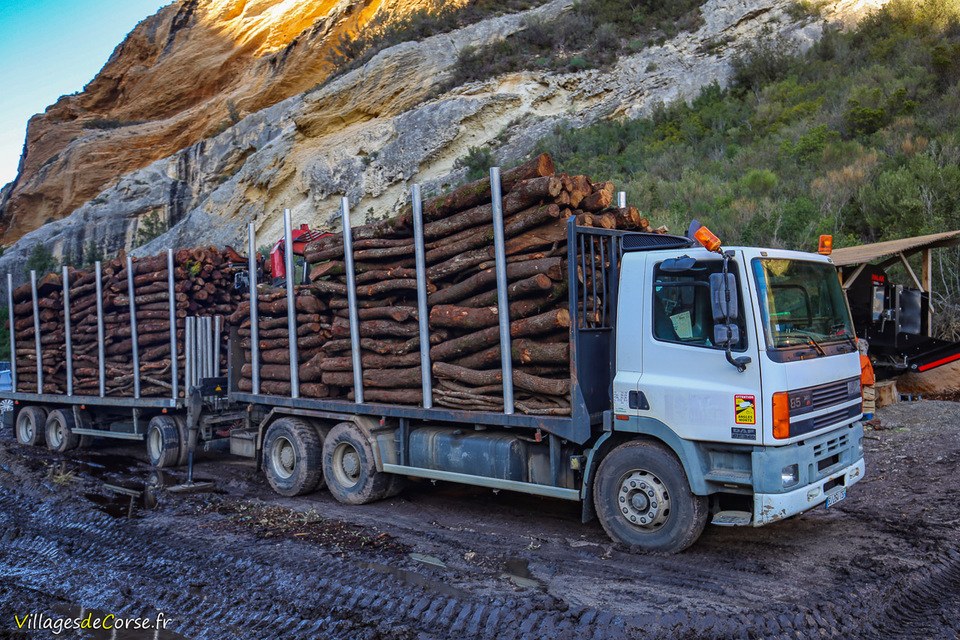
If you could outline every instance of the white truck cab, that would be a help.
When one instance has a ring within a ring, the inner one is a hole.
[[[624,252],[621,269],[616,334],[616,367],[610,433],[645,434],[670,446],[681,463],[692,493],[701,502],[694,512],[707,504],[714,524],[759,526],[795,515],[822,504],[831,505],[845,497],[847,488],[863,478],[860,367],[851,318],[835,268],[827,256],[774,249],[732,248],[721,252],[698,248]],[[636,473],[623,476],[617,515],[634,526],[639,539],[647,536],[666,520],[661,508],[679,503],[657,487],[658,478]],[[603,505],[597,504],[598,513],[605,521]],[[645,487],[630,486],[640,477]]]

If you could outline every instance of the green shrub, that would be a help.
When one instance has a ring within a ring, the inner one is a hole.
[[[704,0],[670,0],[662,3],[649,0],[581,0],[570,10],[548,19],[529,21],[523,30],[476,51],[460,56],[451,83],[455,85],[488,78],[504,73],[529,69],[541,69],[572,72],[608,66],[622,53],[636,52],[654,42],[674,35],[680,31],[696,27],[701,19],[699,8]]]
[[[164,217],[161,217],[160,212],[153,212],[138,220],[137,225],[135,247],[142,246],[162,235],[168,231],[168,226]]]
[[[471,147],[468,151],[467,155],[456,160],[454,167],[459,169],[464,167],[467,171],[467,180],[471,181],[486,177],[489,173],[489,169],[496,164],[492,153],[488,148],[476,147]]]
[[[53,255],[50,249],[44,243],[37,243],[32,249],[25,264],[25,273],[28,278],[31,271],[36,271],[38,278],[57,270],[60,266],[59,262]]]
[[[790,71],[796,59],[789,52],[789,48],[783,47],[785,43],[763,41],[747,47],[744,52],[734,57],[732,64],[733,75],[732,80],[732,85],[740,89],[758,91],[764,86],[785,77]]]
[[[769,170],[765,169],[751,169],[740,179],[740,188],[748,195],[756,197],[768,196],[779,185],[779,180],[776,174]]]

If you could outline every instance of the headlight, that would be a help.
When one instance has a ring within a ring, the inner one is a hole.
[[[861,396],[861,381],[858,379],[848,381],[847,386],[847,390],[848,396]]]
[[[782,468],[782,481],[783,487],[789,487],[799,483],[799,469],[798,464],[792,464]]]

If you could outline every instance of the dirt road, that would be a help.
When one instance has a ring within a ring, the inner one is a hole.
[[[183,495],[164,488],[182,481],[184,473],[152,473],[138,448],[105,444],[64,457],[15,445],[8,429],[0,440],[0,637],[44,637],[15,631],[14,616],[33,611],[64,617],[91,610],[126,616],[153,616],[159,611],[175,620],[164,633],[118,634],[116,638],[237,638],[744,638],[873,637],[957,638],[960,623],[960,403],[924,402],[897,405],[880,413],[885,429],[867,432],[867,476],[841,504],[761,529],[710,528],[693,548],[673,558],[642,555],[612,545],[597,524],[581,525],[576,504],[443,484],[417,483],[393,500],[359,507],[342,507],[324,491],[304,498],[282,499],[272,493],[250,463],[211,454],[198,463],[197,476],[214,481],[218,492]]]

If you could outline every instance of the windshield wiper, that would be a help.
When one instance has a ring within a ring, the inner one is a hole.
[[[827,355],[820,343],[811,336],[806,336],[808,343],[814,347],[818,351],[821,356],[825,356]]]
[[[822,356],[826,356],[827,355],[820,342],[819,342],[810,335],[804,332],[796,331],[784,334],[780,334],[779,338],[796,339],[803,341],[805,344],[813,346],[818,353]],[[784,346],[791,346],[789,345],[781,345]]]

